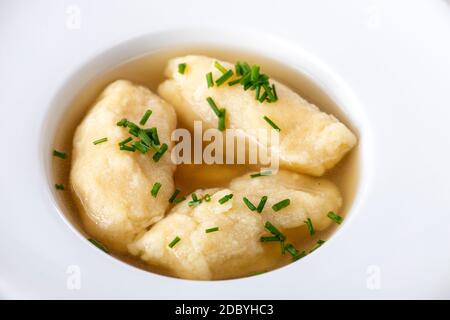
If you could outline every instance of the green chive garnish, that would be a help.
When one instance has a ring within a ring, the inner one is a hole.
[[[269,125],[277,131],[280,132],[281,130],[273,121],[266,116],[264,116],[263,118],[268,124],[269,122]]]
[[[276,91],[275,84],[272,84],[272,88],[273,94],[275,98],[274,102],[275,101],[279,100],[278,99],[277,92]]]
[[[137,141],[133,142],[132,146],[143,154],[147,153],[149,149],[149,147],[144,144],[144,143],[140,141]]]
[[[208,87],[209,88],[214,86],[213,77],[212,72],[210,72],[206,74],[207,85]]]
[[[285,241],[283,240],[281,240],[280,243],[281,250],[281,254],[284,255],[286,250]]]
[[[255,206],[245,197],[243,197],[243,200],[244,202],[251,211],[255,211],[257,209],[256,206]]]
[[[62,159],[66,159],[67,156],[66,153],[55,150],[53,150],[53,156],[58,157]]]
[[[121,145],[120,146],[120,150],[126,151],[135,152],[135,148],[133,146]]]
[[[171,248],[172,248],[181,240],[177,235],[169,244],[168,246]]]
[[[263,196],[261,199],[259,205],[258,203],[257,212],[260,213],[263,211],[263,210],[268,198],[267,196]]]
[[[186,67],[186,63],[182,63],[178,65],[178,71],[180,74],[184,74]]]
[[[272,208],[274,211],[278,211],[286,207],[290,204],[290,199],[285,199],[273,205]]]
[[[142,125],[145,125],[147,121],[151,115],[152,114],[152,110],[148,109],[144,114],[141,119],[139,123]]]
[[[226,202],[233,198],[233,194],[229,194],[222,197],[222,198],[217,201],[221,204],[227,203]]]
[[[161,187],[161,183],[157,182],[155,182],[151,190],[151,195],[156,198],[157,195]]]
[[[241,76],[243,74],[243,70],[240,63],[238,61],[235,65],[235,69],[236,75]]]
[[[202,201],[197,197],[196,193],[192,193],[191,195],[192,199],[193,200],[188,203],[189,206],[196,206],[200,204],[201,204]]]
[[[115,124],[118,126],[127,127],[128,121],[128,120],[124,118],[122,119],[118,122]]]
[[[160,145],[160,142],[156,127],[154,127],[149,129],[148,128],[147,134],[150,133],[150,135],[155,145]]]
[[[239,78],[228,82],[228,84],[229,86],[233,86],[239,83],[240,83],[241,79],[242,78]]]
[[[229,70],[226,72],[219,78],[215,81],[216,85],[219,86],[226,82],[227,80],[233,76],[233,71],[231,70]]]
[[[260,67],[257,65],[253,65],[251,69],[251,80],[253,81],[257,81],[259,77],[259,73]]]
[[[262,236],[261,238],[260,236],[260,241],[263,242],[269,242],[280,241],[280,238],[277,236]]]
[[[153,142],[146,132],[147,131],[141,130],[138,132],[138,136],[144,144],[148,147],[154,147]]]
[[[271,175],[272,172],[269,169],[268,171],[264,171],[256,173],[250,175],[251,178],[266,176]]]
[[[307,218],[306,222],[305,220],[304,222],[307,226],[309,233],[311,236],[315,234],[315,230],[311,220],[310,218]]]
[[[207,99],[206,99],[208,103],[216,115],[219,117],[221,116],[220,110],[219,109],[212,98],[213,97],[207,97]]]
[[[107,141],[108,139],[109,138],[105,137],[94,141],[93,144],[95,145],[103,143]]]
[[[219,227],[214,227],[212,228],[207,229],[206,228],[205,233],[209,233],[219,231]]]
[[[125,139],[118,143],[119,146],[125,145],[129,142],[133,140],[132,139],[131,137],[127,137],[129,138]]]
[[[89,238],[88,241],[90,242],[99,249],[108,254],[110,254],[109,250],[100,242],[99,241],[92,238]]]
[[[305,256],[307,254],[303,251],[304,252],[299,252],[292,244],[288,244],[285,246],[285,250],[290,254],[292,255],[293,261],[295,261]]]
[[[285,235],[280,232],[275,226],[268,221],[266,221],[265,226],[266,229],[274,235],[278,237],[281,240],[285,240]]]
[[[226,115],[226,109],[222,108],[221,110],[220,108],[220,114],[218,124],[218,128],[220,131],[224,131],[226,126],[225,127]]]
[[[329,218],[338,224],[341,224],[343,220],[343,217],[342,217],[335,213],[331,211],[327,214],[328,219]]]
[[[177,204],[187,199],[186,198],[184,195],[183,197],[176,199],[173,201],[176,205]]]
[[[64,190],[65,188],[63,184],[55,184],[55,188],[58,190]]]
[[[169,203],[173,203],[177,196],[181,191],[182,190],[176,189],[175,190],[169,199]]]
[[[207,194],[205,194],[203,198],[203,200],[207,201],[205,202],[210,202],[211,200],[211,195]]]
[[[158,162],[160,159],[168,149],[168,145],[164,143],[163,143],[159,149],[153,156],[153,160],[156,162]]]
[[[319,239],[316,243],[316,244],[310,251],[310,253],[314,251],[325,243],[325,242],[326,241],[322,240]]]
[[[218,61],[215,61],[214,65],[217,69],[223,73],[223,74],[227,72],[227,69],[221,65]]]

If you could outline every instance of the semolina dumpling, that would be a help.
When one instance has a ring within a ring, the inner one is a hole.
[[[165,73],[167,80],[160,84],[158,91],[159,95],[173,105],[180,120],[188,127],[192,127],[194,120],[202,120],[204,128],[217,128],[217,116],[209,105],[206,99],[211,96],[218,106],[226,109],[226,128],[237,129],[242,129],[246,135],[254,141],[269,147],[278,154],[281,167],[299,172],[317,176],[323,175],[325,171],[335,166],[356,143],[356,137],[347,127],[333,116],[320,111],[315,105],[309,103],[296,93],[284,85],[272,79],[270,84],[275,84],[278,98],[277,102],[260,104],[255,98],[255,92],[250,90],[245,91],[240,85],[230,86],[226,83],[219,86],[215,85],[209,88],[205,77],[207,73],[212,72],[213,79],[218,79],[222,74],[215,66],[216,59],[204,56],[189,55],[169,60]],[[279,146],[267,145],[253,131],[258,128],[273,129],[264,118],[266,116],[280,128]],[[186,69],[182,75],[178,70],[178,64],[186,64]],[[219,61],[227,69],[233,69],[233,65],[227,62]],[[229,80],[235,80],[234,76]]]
[[[171,149],[170,134],[176,127],[176,116],[172,106],[144,87],[135,85],[128,81],[119,80],[109,85],[102,93],[76,130],[73,141],[72,164],[70,175],[71,186],[79,207],[82,220],[89,234],[104,244],[109,248],[123,253],[127,251],[127,244],[134,240],[137,234],[163,217],[169,204],[167,200],[174,190],[173,174],[176,166],[171,162],[169,153]],[[116,125],[123,117],[137,124],[148,109],[153,113],[142,128],[156,127],[160,141],[167,144],[169,151],[157,162],[153,161],[151,151],[145,154],[120,150],[118,143],[131,136],[127,129]],[[150,196],[150,188],[156,181],[162,185],[157,198]],[[107,141],[96,145],[92,142],[105,137]]]
[[[129,245],[130,252],[140,257],[150,265],[164,269],[168,273],[181,278],[206,280],[231,278],[248,275],[252,272],[275,267],[280,259],[279,251],[274,252],[268,245],[260,241],[261,236],[266,235],[265,224],[267,220],[281,230],[303,226],[307,218],[311,219],[315,227],[320,230],[326,228],[332,221],[326,217],[328,212],[338,210],[343,202],[341,196],[335,185],[324,179],[311,178],[297,174],[282,171],[275,175],[256,178],[252,179],[247,175],[234,179],[227,188],[217,189],[197,190],[195,193],[199,199],[208,194],[212,196],[210,201],[204,200],[196,205],[189,204],[189,199],[175,206],[166,217],[157,223],[135,242]],[[243,197],[247,197],[256,206],[263,195],[269,197],[262,213],[251,211],[243,201]],[[286,198],[290,198],[290,205],[277,212],[273,212],[272,205]],[[231,193],[232,198],[222,204],[218,201]],[[176,238],[180,239],[172,248],[168,245]],[[219,228],[214,232],[205,232],[211,228]]]

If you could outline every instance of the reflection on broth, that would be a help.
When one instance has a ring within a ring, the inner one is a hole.
[[[273,60],[249,52],[237,50],[233,48],[195,46],[197,47],[178,47],[158,51],[130,60],[107,71],[87,84],[68,108],[60,124],[61,128],[55,138],[54,143],[55,149],[66,151],[69,156],[63,163],[58,159],[53,159],[53,180],[66,185],[66,191],[58,193],[58,201],[70,222],[83,234],[88,238],[92,237],[84,228],[80,218],[79,208],[82,206],[74,193],[70,179],[71,157],[75,130],[105,87],[116,80],[123,79],[145,86],[156,94],[159,85],[165,80],[164,71],[168,61],[175,57],[190,54],[205,55],[228,61],[246,61],[260,65],[262,70],[272,78],[281,82],[299,94],[309,102],[315,104],[323,111],[334,115],[357,135],[358,133],[339,108],[319,87],[299,72]],[[179,164],[174,174],[175,187],[181,190],[180,196],[188,196],[197,189],[227,188],[231,180],[258,170],[257,165],[205,164]],[[332,181],[338,188],[344,200],[338,215],[345,217],[351,206],[358,184],[358,145],[349,154],[322,177]],[[291,255],[280,256],[279,242],[264,243],[265,256],[245,268],[247,274],[231,273],[211,277],[212,279],[225,278],[235,278],[280,267],[292,262]],[[310,236],[306,225],[288,229],[283,231],[291,243],[300,250],[308,251],[313,248],[319,239],[327,240],[337,228],[337,224],[333,223],[329,227]],[[114,251],[111,254],[128,263],[149,271],[174,276],[173,272],[161,266],[150,265],[127,253]],[[178,118],[178,128],[188,128],[187,124]]]

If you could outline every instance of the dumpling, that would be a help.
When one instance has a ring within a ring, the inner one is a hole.
[[[224,196],[233,192],[228,189],[208,189],[203,191],[197,189],[196,194],[200,197],[208,193],[212,196],[209,202],[204,201],[199,205],[191,207],[186,200],[174,207],[167,217],[156,224],[138,240],[129,246],[131,253],[139,256],[150,264],[167,270],[168,273],[181,278],[205,280],[244,276],[249,274],[250,270],[255,269],[254,262],[262,256],[263,248],[259,239],[265,230],[260,215],[249,212],[239,197],[234,197],[222,205],[217,201]],[[181,238],[179,242],[170,249],[169,244],[177,237]],[[206,233],[206,229],[218,227],[219,231]]]
[[[162,218],[169,204],[168,200],[174,189],[173,174],[176,166],[170,160],[171,141],[169,136],[176,126],[176,116],[172,106],[144,87],[135,85],[128,81],[119,80],[109,85],[101,94],[92,108],[76,130],[73,141],[72,164],[70,175],[71,185],[79,206],[82,220],[89,234],[110,248],[122,252],[126,252],[127,244],[131,242],[139,232]],[[137,124],[149,108],[153,113],[142,128],[156,127],[160,142],[168,145],[169,149],[157,163],[152,158],[152,152],[145,153],[124,151],[119,149],[118,143],[131,136],[127,129],[116,125],[123,117]],[[161,186],[156,198],[151,195],[150,191],[155,182],[159,182]],[[106,142],[94,146],[93,141],[107,136]]]
[[[281,230],[295,228],[304,225],[307,218],[311,218],[315,229],[322,230],[332,222],[327,216],[328,211],[337,211],[343,202],[338,189],[332,183],[324,179],[311,178],[297,174],[281,171],[277,175],[252,178],[247,174],[232,181],[228,188],[195,191],[198,197],[207,194],[212,195],[210,202],[205,201],[195,206],[189,206],[188,199],[174,207],[171,212],[129,247],[131,253],[140,257],[151,265],[161,268],[178,277],[192,279],[223,279],[233,277],[246,276],[258,270],[271,269],[280,263],[281,258],[278,250],[274,252],[273,247],[261,242],[260,237],[268,233],[265,229],[265,222],[269,221]],[[246,197],[257,206],[262,196],[268,196],[268,200],[261,214],[255,211],[250,211],[244,202],[242,197]],[[277,212],[273,212],[272,205],[287,198],[291,201],[290,205]],[[217,202],[223,197],[233,193],[232,198],[223,204]],[[169,244],[178,236],[180,242],[170,249]],[[207,228],[219,227],[217,232],[206,233]]]
[[[320,231],[326,229],[332,222],[326,215],[331,211],[337,212],[342,205],[342,197],[336,185],[324,178],[315,178],[291,172],[281,170],[276,174],[255,178],[251,178],[248,174],[232,180],[229,187],[234,191],[243,194],[253,203],[257,204],[262,196],[267,196],[267,201],[262,214],[265,220],[271,221],[275,226],[286,229],[293,228],[304,225],[305,221],[310,218],[315,229]],[[290,204],[281,210],[275,211],[271,209],[273,205],[285,199],[290,199]]]
[[[292,90],[275,80],[270,81],[276,85],[278,98],[277,102],[260,104],[255,98],[255,92],[250,90],[244,91],[241,85],[230,86],[225,84],[208,88],[206,78],[207,72],[212,72],[214,79],[218,79],[222,74],[214,65],[217,60],[209,57],[190,55],[170,60],[164,74],[168,79],[159,85],[158,94],[173,105],[179,118],[187,126],[192,126],[194,120],[202,120],[205,128],[217,128],[217,117],[207,102],[207,97],[211,96],[218,106],[226,109],[226,128],[242,129],[247,136],[253,140],[264,144],[254,133],[256,128],[266,128],[272,130],[271,126],[263,119],[265,115],[280,127],[279,146],[273,146],[273,151],[278,153],[281,167],[312,175],[319,176],[339,162],[344,155],[356,145],[356,137],[346,126],[331,115],[322,112],[314,105],[309,103]],[[187,67],[183,75],[177,71],[179,63],[185,63]],[[229,62],[219,61],[223,66],[229,69],[233,67]]]

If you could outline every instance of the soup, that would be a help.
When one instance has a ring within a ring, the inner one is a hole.
[[[58,202],[72,223],[87,238],[96,238],[86,231],[80,218],[80,204],[70,182],[71,158],[75,130],[105,87],[116,80],[125,79],[148,88],[156,94],[159,85],[166,79],[164,72],[168,61],[172,58],[189,54],[204,55],[227,61],[244,61],[261,66],[262,71],[287,86],[310,102],[318,106],[322,111],[332,114],[353,131],[357,133],[337,106],[321,89],[305,76],[299,72],[278,62],[253,53],[224,47],[177,47],[154,52],[135,58],[115,67],[94,79],[81,91],[67,109],[54,142],[55,149],[66,151],[69,155],[64,163],[55,158],[53,162],[53,175],[54,181],[65,186],[66,191],[58,192]],[[198,189],[219,188],[226,188],[233,179],[253,173],[261,166],[246,164],[209,164],[178,164],[174,176],[174,185],[181,191],[176,197],[188,197]],[[358,184],[358,147],[356,146],[333,168],[327,171],[323,177],[334,183],[342,195],[343,202],[338,215],[344,219],[351,206]],[[211,279],[233,278],[268,271],[265,266],[270,265],[270,270],[291,263],[292,257],[288,254],[280,255],[279,248],[280,244],[276,241],[264,244],[266,254],[261,259],[276,261],[268,264],[255,258],[251,266],[247,266],[244,274],[238,272],[224,275],[212,276]],[[339,224],[334,223],[322,231],[317,230],[311,235],[310,230],[303,225],[283,230],[284,234],[295,247],[308,252],[315,248],[334,233]],[[110,251],[112,255],[130,264],[149,271],[172,276],[177,276],[164,266],[146,263],[134,255]],[[188,128],[185,124],[178,119],[178,128]],[[166,211],[170,211],[174,203]]]

